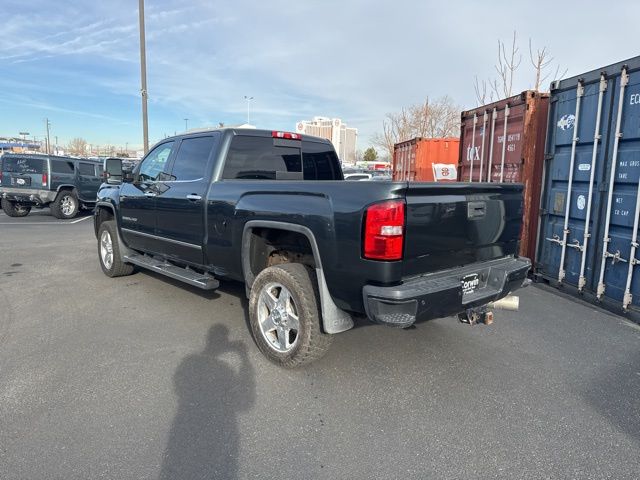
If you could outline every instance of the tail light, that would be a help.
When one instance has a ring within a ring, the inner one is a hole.
[[[296,140],[301,140],[302,138],[301,134],[287,132],[277,131],[272,131],[272,137],[275,138],[285,139]]]
[[[47,186],[48,178],[48,177],[47,173],[43,173],[42,176],[42,186],[45,187]]]
[[[364,226],[363,256],[367,259],[380,260],[398,260],[402,259],[403,249],[405,218],[405,201],[393,200],[372,205],[368,207],[365,213]]]

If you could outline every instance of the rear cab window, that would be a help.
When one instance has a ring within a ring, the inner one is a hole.
[[[266,137],[238,135],[232,139],[225,163],[222,178],[230,180],[234,179],[269,180],[303,180],[301,145],[301,141]]]
[[[342,180],[343,178],[339,161],[336,153],[330,144],[319,142],[304,140],[302,142],[303,167],[305,180]]]

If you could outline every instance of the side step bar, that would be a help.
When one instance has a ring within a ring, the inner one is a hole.
[[[213,290],[219,287],[219,281],[212,276],[207,274],[203,274],[186,268],[179,267],[168,262],[159,260],[151,256],[136,254],[125,255],[123,259],[124,261],[141,267],[161,274],[205,290]]]

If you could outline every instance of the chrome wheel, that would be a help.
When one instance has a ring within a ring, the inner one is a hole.
[[[112,269],[113,264],[113,246],[111,237],[110,233],[106,230],[104,230],[101,235],[100,240],[100,252],[101,260],[104,266],[108,270]]]
[[[74,199],[70,196],[67,195],[62,198],[61,205],[61,210],[64,216],[71,216],[75,211],[75,203]]]
[[[300,325],[299,321],[298,310],[289,290],[281,284],[277,283],[269,283],[260,291],[258,302],[258,321],[261,332],[270,347],[278,352],[285,353],[293,349],[297,344]]]
[[[27,207],[17,204],[15,208],[17,214],[22,215],[29,212],[29,211],[27,208]]]

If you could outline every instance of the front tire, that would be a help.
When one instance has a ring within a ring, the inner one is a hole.
[[[64,190],[59,192],[55,199],[51,204],[51,212],[53,216],[59,219],[72,219],[79,213],[79,201],[76,195],[72,191]]]
[[[287,368],[296,368],[310,363],[322,357],[330,347],[332,336],[323,333],[320,328],[320,315],[318,305],[318,292],[316,278],[310,269],[301,264],[288,263],[267,268],[259,274],[252,285],[249,305],[250,325],[257,346],[268,359],[279,366]]]
[[[131,275],[134,271],[134,266],[126,263],[122,261],[119,249],[117,229],[114,220],[101,222],[98,233],[98,253],[100,265],[106,276],[113,277],[117,277]]]
[[[10,217],[24,217],[28,215],[31,211],[31,207],[18,204],[18,203],[3,198],[1,201],[2,210]]]

